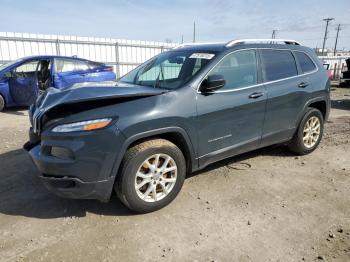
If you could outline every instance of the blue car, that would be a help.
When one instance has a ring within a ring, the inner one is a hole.
[[[117,79],[112,67],[104,64],[74,57],[52,56],[32,56],[30,57],[22,58],[0,66],[0,112],[6,107],[19,106],[29,106],[34,102],[38,94],[50,87],[54,87],[58,89],[66,89],[77,83],[88,82],[98,82],[113,81]]]

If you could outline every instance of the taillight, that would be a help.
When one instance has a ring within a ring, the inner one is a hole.
[[[107,66],[105,70],[108,71],[113,71],[113,67],[112,66],[108,66],[108,68]]]

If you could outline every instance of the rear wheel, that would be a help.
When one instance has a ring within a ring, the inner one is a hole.
[[[178,194],[183,184],[186,173],[186,163],[183,155],[180,149],[175,145],[169,141],[162,139],[153,139],[134,146],[127,151],[124,157],[121,171],[118,176],[117,182],[115,188],[120,199],[127,207],[134,211],[142,213],[155,211],[169,204]]]
[[[312,108],[308,108],[302,120],[299,125],[298,129],[294,137],[288,147],[292,151],[298,154],[304,155],[310,153],[316,149],[320,142],[323,134],[324,122],[322,113],[318,109]]]
[[[0,95],[0,112],[4,110],[5,106],[5,102],[4,98]]]

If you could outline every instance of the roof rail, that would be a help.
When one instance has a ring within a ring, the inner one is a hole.
[[[252,43],[267,42],[274,43],[279,42],[291,45],[301,45],[301,43],[297,41],[288,39],[236,39],[238,40],[233,40],[228,42],[226,45],[226,47],[230,47],[237,44]]]
[[[216,44],[225,44],[222,42],[198,42],[194,43],[184,43],[174,47],[174,49],[186,47],[191,46],[205,45]]]

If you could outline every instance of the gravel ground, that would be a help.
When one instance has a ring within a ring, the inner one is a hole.
[[[310,155],[297,157],[280,147],[270,147],[222,161],[188,177],[180,194],[174,202],[160,211],[143,215],[136,215],[127,210],[114,196],[108,204],[95,201],[61,199],[48,192],[37,178],[38,172],[27,154],[21,148],[27,139],[28,119],[26,108],[16,108],[0,114],[0,261],[323,261],[350,261],[350,88],[332,89],[332,112],[320,147]]]

